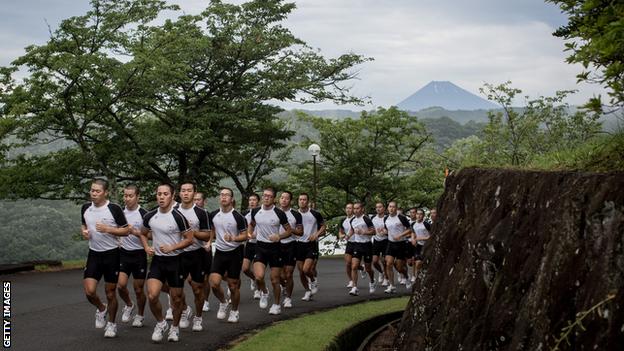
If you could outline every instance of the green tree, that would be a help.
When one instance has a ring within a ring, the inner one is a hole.
[[[610,94],[612,104],[622,106],[624,102],[624,39],[624,3],[620,1],[551,0],[546,0],[559,6],[564,13],[568,15],[568,23],[555,31],[554,35],[568,41],[565,45],[567,51],[571,52],[567,59],[567,63],[581,63],[585,69],[577,76],[580,81],[596,82],[611,89]],[[600,97],[591,100],[590,105],[597,108],[601,107]]]
[[[415,201],[430,204],[435,196],[413,196],[417,190],[430,195],[442,187],[442,169],[437,179],[434,175],[432,183],[426,178],[431,174],[415,176],[420,169],[431,167],[425,152],[435,152],[429,147],[432,138],[423,125],[416,117],[392,107],[388,109],[380,108],[373,112],[362,112],[360,119],[350,119],[334,120],[303,115],[302,119],[309,122],[318,130],[319,140],[303,140],[302,145],[306,147],[313,142],[317,142],[321,148],[321,154],[319,160],[319,182],[318,206],[328,218],[342,215],[344,204],[348,201],[360,201],[371,207],[376,200],[386,201],[396,200],[411,204]],[[309,191],[312,187],[311,161],[292,167],[289,171],[290,178],[285,186],[294,191]]]
[[[552,97],[541,97],[528,101],[524,108],[512,108],[512,103],[521,90],[511,86],[511,81],[495,86],[487,83],[480,90],[490,100],[500,104],[502,110],[488,113],[489,122],[484,129],[479,142],[471,141],[471,145],[479,150],[467,151],[463,145],[464,153],[471,156],[480,155],[482,164],[493,165],[527,166],[537,157],[553,151],[564,150],[586,142],[600,131],[599,115],[585,110],[571,111],[571,107],[563,101],[571,91],[559,91]],[[471,162],[476,160],[471,157]]]
[[[351,96],[345,83],[357,75],[350,69],[368,59],[356,54],[346,54],[328,60],[280,24],[295,8],[294,4],[276,0],[255,0],[239,5],[232,5],[213,0],[199,15],[181,15],[158,26],[153,21],[165,11],[177,10],[177,6],[154,0],[92,0],[92,9],[84,15],[64,20],[45,45],[28,47],[26,54],[0,70],[0,131],[5,147],[13,148],[59,140],[71,141],[72,146],[41,156],[24,156],[2,160],[0,197],[82,198],[85,180],[96,174],[106,175],[114,183],[132,181],[146,183],[193,178],[205,188],[214,187],[222,177],[230,177],[241,193],[245,194],[284,158],[286,142],[293,134],[274,115],[281,110],[269,103],[274,100],[309,102],[331,100],[342,103],[359,103],[361,99]],[[20,82],[13,78],[18,67],[25,67],[30,74]]]

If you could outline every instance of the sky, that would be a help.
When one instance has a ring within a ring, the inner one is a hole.
[[[558,90],[579,90],[566,101],[574,105],[581,105],[594,95],[607,93],[599,85],[577,84],[576,76],[583,68],[579,65],[570,65],[565,62],[564,41],[551,35],[557,27],[566,24],[566,18],[555,5],[538,0],[340,0],[294,0],[297,7],[284,23],[294,34],[327,57],[336,57],[344,53],[351,52],[375,59],[357,67],[358,79],[349,83],[355,96],[371,98],[366,106],[338,105],[328,102],[313,104],[279,103],[283,108],[326,109],[347,109],[358,110],[395,105],[431,81],[449,81],[477,95],[484,83],[498,84],[509,80],[526,95],[532,98],[553,95]],[[85,13],[89,7],[89,0],[22,0],[18,1],[2,1],[0,8],[0,65],[4,66],[24,53],[24,47],[33,44],[44,44],[49,37],[49,28],[55,29],[63,18]],[[207,0],[177,0],[184,13],[197,13],[206,6]],[[524,102],[522,98],[515,102],[518,106]],[[241,3],[241,1],[224,0],[224,2]]]

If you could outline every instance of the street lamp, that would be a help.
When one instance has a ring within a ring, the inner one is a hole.
[[[316,159],[318,155],[319,157],[320,151],[320,146],[317,144],[313,143],[307,148],[311,156],[312,154],[313,160],[313,198],[314,208],[316,208],[317,194],[317,176]]]

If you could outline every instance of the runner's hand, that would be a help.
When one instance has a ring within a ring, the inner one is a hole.
[[[281,239],[280,238],[279,234],[271,234],[269,237],[269,239],[273,242],[277,242]]]
[[[96,223],[96,230],[101,233],[108,233],[109,227],[109,226],[100,222]]]
[[[88,229],[82,229],[81,232],[82,235],[85,240],[88,240],[89,238],[89,233]]]
[[[172,247],[170,246],[172,245],[161,245],[160,248],[161,252],[165,253],[169,253],[173,251]]]
[[[150,256],[153,256],[155,253],[155,249],[152,247],[148,247],[145,249],[146,253]]]

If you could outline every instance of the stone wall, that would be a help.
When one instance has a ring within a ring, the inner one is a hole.
[[[425,250],[425,268],[415,284],[412,298],[404,314],[395,343],[396,350],[553,350],[559,341],[559,350],[624,350],[624,173],[594,174],[571,172],[541,172],[509,170],[471,169],[463,170],[447,179],[445,191],[438,204],[439,220],[433,227],[433,236]]]

